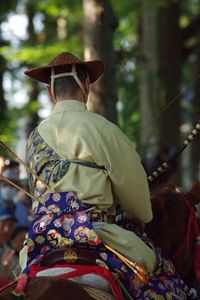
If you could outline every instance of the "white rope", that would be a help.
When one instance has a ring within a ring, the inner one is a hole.
[[[52,66],[51,71],[51,91],[54,102],[56,102],[56,98],[54,88],[55,79],[65,77],[71,76],[73,77],[80,88],[84,96],[84,98],[86,103],[88,95],[82,83],[78,77],[76,70],[76,66],[74,63],[72,66],[72,70],[71,72],[67,72],[56,74],[54,73],[54,69]]]

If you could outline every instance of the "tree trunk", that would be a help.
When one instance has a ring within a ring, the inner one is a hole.
[[[140,138],[141,148],[144,149],[145,156],[149,158],[150,156],[155,155],[156,150],[156,135],[158,132],[156,122],[151,122],[157,114],[158,92],[158,67],[157,38],[157,10],[155,6],[152,6],[148,9],[144,9],[142,13],[140,25],[140,51],[141,55],[140,64],[140,97],[141,131]]]
[[[159,120],[161,148],[164,148],[170,154],[176,150],[180,144],[180,126],[181,122],[180,103],[180,99],[179,95],[180,91],[181,61],[181,33],[179,25],[180,11],[180,0],[166,0],[160,2],[158,9],[158,44],[159,64],[159,68],[160,90],[158,107],[162,114]],[[179,174],[180,174],[178,164],[173,171],[174,177],[178,183],[180,181]],[[167,107],[168,109],[162,110]]]
[[[175,151],[180,144],[180,100],[178,96],[180,87],[181,63],[181,32],[179,27],[180,5],[179,0],[166,0],[164,1],[159,1],[155,4],[147,4],[146,1],[143,2],[144,6],[141,22],[141,38],[140,42],[141,48],[142,58],[141,62],[140,85],[141,125],[143,129],[141,132],[141,144],[146,150],[146,160],[150,165],[149,172],[152,166],[154,170],[164,160],[171,154],[171,151]],[[169,105],[174,99],[173,104]]]
[[[29,44],[34,45],[35,45],[37,41],[37,37],[34,30],[34,26],[33,19],[35,15],[35,11],[34,6],[32,3],[27,3],[26,6],[28,21],[28,28],[29,40]],[[29,93],[29,101],[32,102],[38,102],[39,89],[37,81],[32,81]],[[31,112],[28,123],[29,130],[34,128],[37,126],[39,119],[38,112],[34,110],[34,111]]]
[[[3,83],[3,77],[5,70],[5,61],[3,57],[1,55],[0,57],[0,110],[1,120],[6,120],[6,111],[7,107],[5,98],[4,94]]]
[[[6,120],[6,114],[7,104],[5,98],[3,86],[3,76],[6,69],[6,63],[4,58],[1,54],[0,57],[0,110],[1,120]],[[1,27],[0,29],[0,47],[5,45],[5,43],[2,38]],[[0,23],[0,28],[1,26],[1,21]]]
[[[200,108],[199,104],[200,94],[200,80],[199,76],[200,72],[200,42],[196,52],[196,78],[197,78],[195,82],[195,93],[193,101],[193,110],[192,114],[193,126],[199,121],[200,117]],[[200,138],[198,135],[192,143],[192,156],[191,154],[192,159],[190,163],[191,163],[192,173],[192,180],[200,180],[200,153],[199,155],[200,149]]]
[[[117,20],[114,14],[109,0],[83,0],[84,22],[84,32],[85,54],[85,59],[88,60],[98,59],[102,59],[105,63],[106,68],[103,76],[92,86],[89,100],[88,101],[88,109],[92,111],[103,115],[107,118],[113,122],[117,123],[117,116],[116,105],[117,99],[115,87],[115,60],[113,48],[113,37],[115,30],[117,26]]]
[[[162,113],[162,117],[160,119],[160,135],[162,142],[162,144],[172,146],[176,148],[180,145],[180,100],[179,96],[180,88],[181,62],[181,34],[179,25],[180,9],[180,1],[166,0],[161,2],[158,11],[158,42],[159,64],[159,76],[161,88],[159,99],[159,110],[161,110],[168,105],[170,106]],[[176,99],[171,105],[169,103],[175,99]]]

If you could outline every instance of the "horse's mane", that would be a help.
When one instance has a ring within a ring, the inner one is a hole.
[[[166,184],[162,184],[161,186],[157,187],[151,191],[151,200],[153,212],[153,220],[150,224],[155,224],[155,226],[160,226],[160,229],[164,229],[165,224],[169,226],[173,229],[174,227],[174,221],[176,220],[177,227],[181,221],[179,217],[177,220],[177,216],[182,215],[187,213],[187,208],[183,200],[184,195],[173,182],[169,182]],[[165,233],[164,231],[163,234]]]
[[[197,180],[193,182],[191,190],[187,193],[188,196],[194,204],[199,204],[200,202],[200,181],[197,181]]]
[[[188,245],[185,249],[183,246],[188,228],[189,217],[191,213],[191,210],[196,210],[196,206],[200,201],[200,181],[194,181],[190,191],[183,191],[173,182],[168,182],[159,186],[158,185],[151,190],[151,199],[153,214],[153,220],[148,224],[146,226],[145,230],[156,246],[162,247],[164,253],[173,261],[175,266],[184,279],[187,278],[194,278],[194,249],[196,240],[193,228],[191,226]]]

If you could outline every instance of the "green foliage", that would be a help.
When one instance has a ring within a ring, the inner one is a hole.
[[[73,12],[77,12],[78,9],[80,12],[80,6],[82,5],[82,1],[80,0],[44,0],[42,1],[36,1],[36,10],[39,11],[45,11],[48,15],[56,17],[61,13],[64,11]]]
[[[134,63],[129,61],[128,63],[119,69],[117,80],[119,85],[118,94],[119,102],[118,107],[119,107],[118,111],[119,115],[119,125],[121,128],[131,140],[138,142],[139,122],[140,118],[139,113],[139,100],[138,81],[138,77],[135,68],[136,67]]]
[[[113,5],[116,13],[119,20],[119,24],[115,34],[114,45],[116,50],[118,63],[117,82],[118,90],[117,90],[119,102],[118,105],[118,111],[119,125],[123,131],[129,138],[137,143],[139,142],[139,122],[140,118],[139,113],[139,105],[138,76],[137,66],[138,52],[138,27],[139,15],[142,8],[141,1],[134,0],[132,1],[124,0],[126,1],[113,1]]]
[[[11,108],[7,110],[6,120],[1,120],[0,124],[1,124],[0,136],[0,140],[7,145],[14,148],[15,144],[16,144],[17,138],[18,120],[19,122],[20,118],[24,117],[23,111],[20,109],[15,108]],[[0,156],[5,154],[4,153],[4,152],[1,148],[0,150]]]
[[[62,51],[74,52],[78,56],[83,57],[83,30],[82,21],[83,15],[82,0],[36,0],[32,1],[26,0],[10,0],[6,2],[1,0],[0,7],[1,14],[4,18],[10,11],[15,12],[19,6],[24,7],[24,13],[27,13],[28,5],[32,5],[34,17],[40,16],[42,24],[41,28],[34,28],[35,38],[31,42],[28,36],[27,40],[20,41],[18,46],[1,45],[0,49],[0,54],[6,59],[9,72],[12,72],[14,78],[18,76],[18,72],[22,69],[46,64],[58,53]],[[139,124],[140,120],[139,105],[139,62],[140,58],[139,43],[139,24],[142,10],[147,10],[156,5],[165,5],[166,0],[150,0],[146,1],[136,0],[111,0],[112,5],[119,22],[114,38],[114,45],[116,56],[116,88],[119,101],[118,105],[119,125],[129,138],[139,143]],[[0,121],[1,130],[0,136],[4,141],[12,144],[15,139],[13,132],[17,131],[19,118],[24,118],[36,112],[39,107],[38,102],[32,101],[20,109],[8,107],[7,117],[7,121]],[[199,14],[199,1],[195,0],[183,0],[180,22],[181,27],[184,28]],[[60,17],[66,22],[66,37],[62,38],[57,35],[57,24]],[[187,82],[191,76],[188,66],[193,68],[195,63],[190,56],[188,64],[183,70],[183,82]],[[19,66],[15,70],[11,70],[13,61]],[[24,76],[22,82],[25,86],[29,79]],[[188,42],[193,44],[193,39]]]
[[[31,8],[31,16],[33,16],[33,23],[34,21],[34,17],[40,17],[44,26],[37,27],[37,31],[34,22],[34,35],[30,40],[27,36],[27,40],[19,41],[20,43],[18,47],[13,47],[1,42],[0,50],[0,54],[6,61],[8,67],[8,71],[12,74],[14,81],[18,76],[19,70],[21,73],[21,68],[27,69],[28,68],[46,64],[61,51],[66,51],[73,52],[79,56],[83,56],[82,29],[82,1],[62,0],[42,0],[44,1],[35,0],[31,2],[27,0],[10,1],[5,2],[5,1],[0,4],[1,13],[6,15],[12,8],[13,12],[20,6],[20,10],[27,14]],[[26,119],[36,113],[40,107],[40,105],[36,98],[26,104],[22,108],[18,109],[15,107],[10,108],[8,105],[5,121],[1,120],[0,138],[9,145],[14,145],[17,138],[17,131],[19,127],[18,121],[22,118]],[[63,39],[59,38],[57,34],[57,22],[60,17],[65,18],[67,27],[66,29],[67,37]],[[23,76],[21,83],[25,86],[31,80]],[[15,68],[12,68],[14,62]],[[28,90],[28,84],[26,88]]]
[[[198,15],[200,11],[200,5],[199,0],[192,0],[190,1],[186,0],[182,0],[181,13],[181,20],[184,16],[188,21],[188,23],[187,21],[188,25],[191,20],[191,18],[192,18]]]
[[[1,23],[7,16],[7,15],[9,12],[14,10],[16,6],[16,1],[14,0],[8,0],[6,1],[0,1],[0,17]]]

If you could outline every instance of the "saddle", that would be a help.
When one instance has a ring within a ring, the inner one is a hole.
[[[122,293],[118,285],[120,283],[115,280],[110,270],[104,267],[103,262],[100,257],[94,249],[90,249],[75,248],[71,247],[69,248],[57,249],[45,255],[39,266],[32,266],[30,270],[30,276],[27,280],[37,277],[36,273],[37,274],[44,272],[46,268],[53,269],[54,267],[59,269],[59,265],[63,265],[63,270],[68,263],[70,268],[74,269],[68,273],[60,273],[59,278],[67,278],[77,283],[82,286],[90,296],[96,295],[95,300],[98,295],[98,299],[105,299],[112,300],[116,299],[120,300],[124,299]],[[18,279],[11,282],[2,288],[1,287],[0,292],[1,296],[8,295],[11,291],[15,290],[16,294],[17,289],[20,285],[22,281]],[[73,266],[77,264],[77,268]],[[48,276],[46,275],[38,275],[41,276]]]
[[[68,264],[87,265],[97,265],[97,261],[101,259],[100,258],[96,252],[96,251],[89,249],[82,249],[70,247],[71,248],[60,249],[54,250],[46,255],[41,262],[40,266],[48,267],[50,268],[58,264]]]
[[[52,268],[56,265],[62,265],[66,264],[81,265],[93,266],[97,265],[97,260],[101,261],[100,260],[100,258],[96,253],[96,251],[89,249],[79,249],[71,247],[69,248],[57,249],[52,251],[46,255],[44,257],[40,264],[41,267]],[[16,288],[17,284],[17,279],[12,281],[4,283],[1,287],[0,285],[0,293],[2,296],[7,289],[13,290]]]

